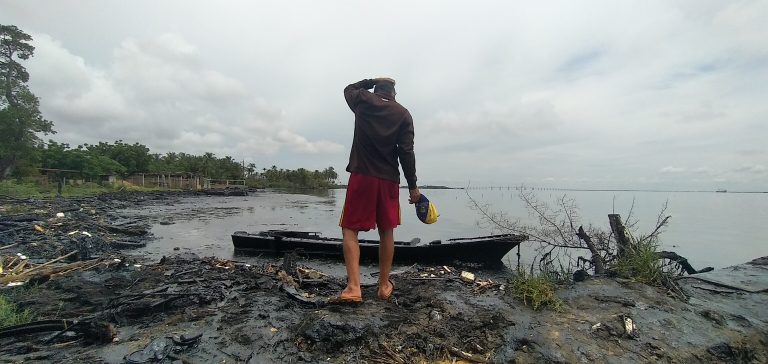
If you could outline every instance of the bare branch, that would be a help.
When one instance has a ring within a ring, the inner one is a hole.
[[[550,216],[545,213],[545,207],[539,204],[539,202],[535,197],[532,191],[525,193],[521,192],[520,196],[530,209],[537,213],[540,220],[541,221],[545,222],[557,231],[560,236],[561,240],[567,242],[568,240],[559,225],[554,222]]]

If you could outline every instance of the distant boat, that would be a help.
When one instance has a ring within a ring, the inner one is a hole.
[[[429,262],[442,262],[449,263],[455,260],[468,262],[489,263],[497,263],[514,247],[527,240],[527,236],[514,234],[504,234],[469,238],[460,238],[422,242],[418,238],[407,242],[395,241],[395,256],[398,261]],[[342,258],[342,239],[336,238],[323,237],[318,233],[294,231],[286,231],[270,230],[255,234],[239,231],[232,234],[232,240],[236,251],[241,252],[250,251],[260,253],[281,253],[290,252],[298,249],[307,254],[321,255]],[[379,241],[364,240],[359,240],[361,260],[376,260],[378,256]]]
[[[719,189],[714,192],[722,193],[726,193],[728,191],[725,189]]]

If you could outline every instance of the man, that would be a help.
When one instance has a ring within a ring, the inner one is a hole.
[[[420,193],[416,185],[415,158],[413,147],[414,130],[412,117],[406,108],[395,101],[395,81],[390,78],[363,79],[344,88],[344,96],[355,117],[354,134],[347,171],[351,173],[340,223],[343,235],[343,250],[347,274],[347,286],[341,293],[337,301],[346,302],[363,302],[360,285],[358,232],[377,228],[380,237],[378,298],[386,300],[390,298],[395,288],[389,277],[394,255],[394,228],[400,224],[399,187],[399,159],[409,190],[409,202],[414,203],[420,199]]]

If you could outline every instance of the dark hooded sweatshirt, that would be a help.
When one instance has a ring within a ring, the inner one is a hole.
[[[348,85],[344,90],[344,96],[350,108],[355,113],[355,122],[354,135],[347,171],[394,181],[399,183],[399,169],[398,158],[402,166],[403,173],[410,190],[416,188],[417,180],[415,168],[414,139],[414,130],[412,117],[407,109],[395,101],[395,97],[387,94],[372,93],[367,91],[375,86],[375,80],[367,79]]]

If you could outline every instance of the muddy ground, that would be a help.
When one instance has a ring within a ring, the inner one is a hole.
[[[153,261],[130,254],[130,246],[113,242],[152,243],[147,228],[154,222],[120,215],[122,208],[174,202],[175,195],[147,194],[106,196],[77,200],[27,201],[34,219],[7,220],[0,226],[0,249],[19,242],[18,246],[0,250],[0,255],[13,255],[22,248],[30,259],[43,262],[86,246],[87,258],[100,263],[33,283],[0,291],[21,307],[34,311],[37,320],[55,320],[0,338],[0,362],[158,362],[156,356],[170,362],[196,363],[231,362],[270,363],[320,362],[345,363],[490,362],[498,363],[657,362],[689,363],[694,362],[768,362],[768,293],[736,290],[692,279],[678,281],[690,298],[686,303],[670,296],[663,290],[616,278],[592,278],[560,288],[557,295],[566,303],[561,311],[533,311],[514,298],[505,283],[511,272],[464,266],[411,266],[397,271],[395,298],[389,301],[377,300],[375,286],[364,287],[364,304],[353,306],[328,305],[326,300],[341,291],[343,280],[322,273],[317,262],[300,256],[270,257],[253,264],[182,254]],[[467,283],[458,278],[462,269],[475,272],[479,282]],[[63,206],[71,208],[62,219],[54,216]],[[69,233],[85,226],[91,236]],[[767,267],[764,260],[755,260],[750,266]],[[154,343],[155,351],[138,352]]]

